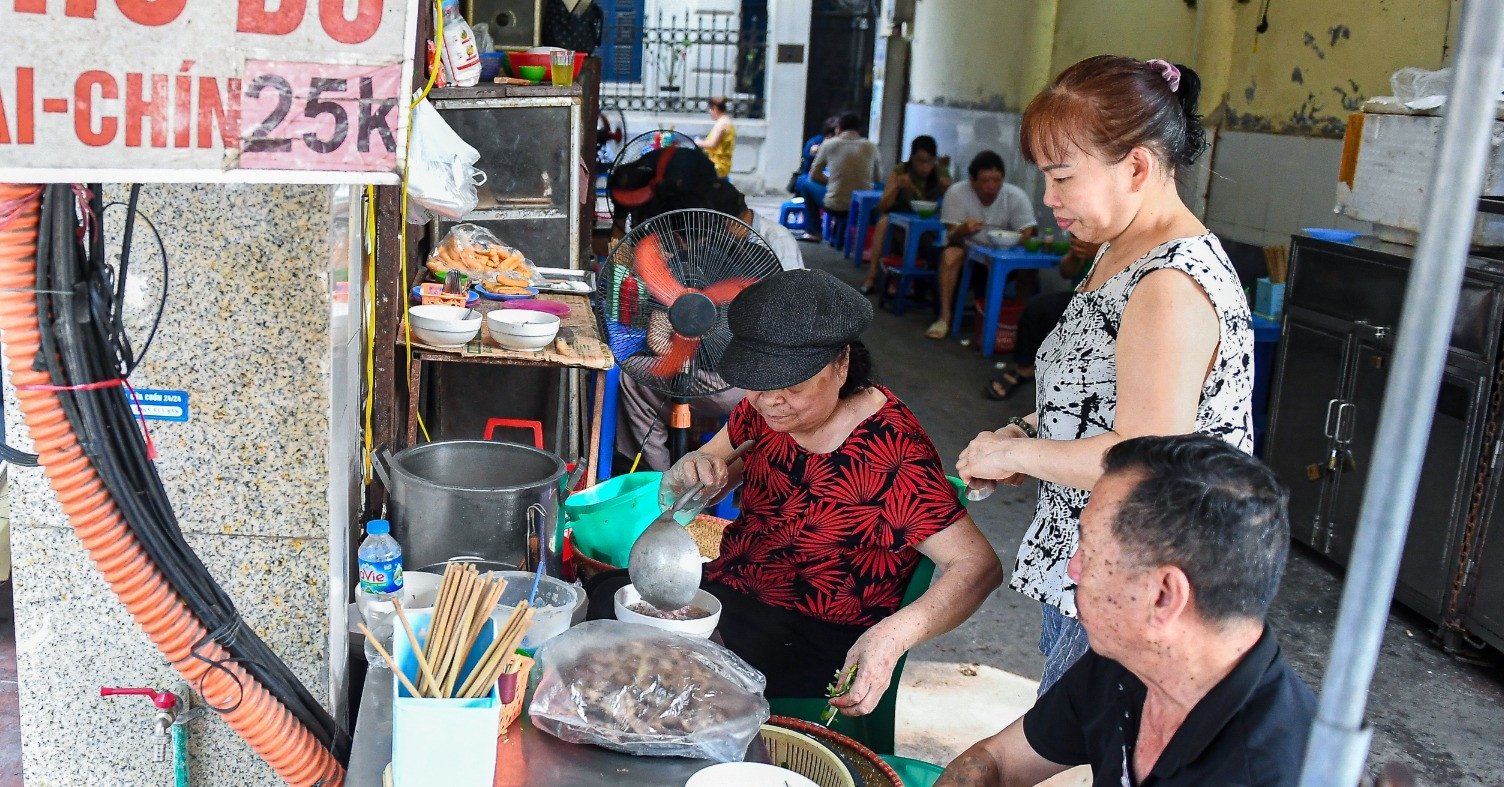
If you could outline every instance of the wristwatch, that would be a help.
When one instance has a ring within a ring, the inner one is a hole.
[[[1029,438],[1038,438],[1038,431],[1022,417],[1015,416],[1009,419],[1005,425],[1015,425],[1022,429]]]

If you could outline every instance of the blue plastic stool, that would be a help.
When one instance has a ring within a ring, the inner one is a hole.
[[[782,202],[779,215],[779,223],[784,227],[792,232],[798,233],[806,231],[808,216],[803,198],[796,198]]]
[[[844,251],[846,244],[846,217],[836,215],[831,210],[825,210],[823,214],[822,237],[824,242],[839,251]]]

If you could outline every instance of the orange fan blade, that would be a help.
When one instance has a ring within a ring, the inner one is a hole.
[[[701,292],[718,305],[724,305],[728,304],[747,287],[758,280],[752,278],[738,278],[722,280],[706,287]]]
[[[665,264],[661,245],[656,235],[647,235],[638,242],[634,250],[634,269],[636,274],[640,276],[654,298],[663,305],[672,305],[678,297],[687,291],[674,277]]]
[[[671,378],[680,373],[685,365],[693,358],[699,347],[701,340],[697,338],[690,338],[675,334],[668,351],[654,362],[650,368],[650,372],[655,376],[662,378]]]

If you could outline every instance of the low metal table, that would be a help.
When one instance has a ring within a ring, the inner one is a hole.
[[[660,787],[683,785],[695,773],[715,763],[711,760],[628,755],[589,745],[568,743],[534,728],[525,710],[508,734],[513,740],[508,749],[521,754],[506,761],[514,763],[505,780],[498,779],[495,787],[598,787],[602,785],[638,785]],[[373,665],[366,674],[345,783],[353,787],[382,787],[382,774],[391,758],[392,712],[392,671]],[[746,757],[748,761],[771,762],[761,740],[755,738]]]

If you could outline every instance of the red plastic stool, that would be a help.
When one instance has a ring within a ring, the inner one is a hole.
[[[483,436],[483,440],[492,440],[497,428],[507,428],[526,429],[531,431],[533,435],[533,444],[535,448],[542,450],[544,446],[543,435],[543,427],[541,421],[521,419],[493,418],[487,420]]]

